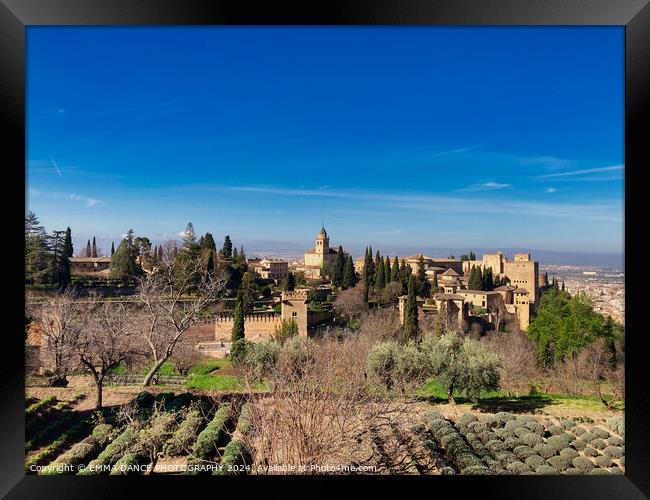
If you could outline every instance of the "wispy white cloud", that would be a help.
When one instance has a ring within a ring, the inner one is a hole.
[[[492,181],[488,181],[490,182],[478,183],[474,184],[466,188],[458,190],[459,191],[467,192],[474,191],[487,191],[498,190],[507,188],[512,187],[512,184],[503,183],[499,183]]]
[[[185,237],[187,234],[185,230],[184,230],[182,231],[181,231],[175,234],[178,236],[181,237]]]
[[[304,189],[281,188],[270,186],[244,186],[194,185],[186,187],[193,190],[250,192],[289,197],[335,198],[354,202],[356,207],[369,206],[374,212],[378,208],[384,207],[394,214],[395,209],[424,212],[431,211],[439,213],[463,214],[472,213],[491,213],[589,220],[619,222],[623,220],[623,205],[615,200],[607,203],[598,203],[570,204],[554,202],[539,202],[517,199],[486,199],[457,196],[409,194],[356,190]]]
[[[541,155],[543,156],[523,157],[519,157],[518,162],[523,165],[529,165],[542,166],[550,169],[554,169],[570,167],[576,164],[575,160],[564,159],[553,156],[547,155]]]
[[[63,177],[61,171],[55,161],[52,155],[50,153],[49,155],[50,159],[53,166],[56,170],[59,176],[62,177]]]
[[[73,201],[80,201],[85,202],[85,207],[88,208],[94,206],[98,204],[103,203],[102,201],[88,196],[77,194],[66,194],[65,196],[69,199]]]
[[[545,189],[545,193],[553,193],[557,191],[557,189],[553,187],[548,187]]]
[[[550,178],[569,177],[580,176],[590,174],[606,172],[619,171],[624,171],[624,165],[614,165],[612,166],[584,169],[570,171],[543,175],[539,176],[539,178]]]

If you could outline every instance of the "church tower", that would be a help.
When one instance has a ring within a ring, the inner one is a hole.
[[[318,255],[328,255],[329,251],[329,239],[326,231],[323,225],[321,229],[316,238],[316,242],[315,251]]]

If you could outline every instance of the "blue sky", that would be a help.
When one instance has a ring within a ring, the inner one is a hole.
[[[226,234],[253,249],[310,244],[323,219],[333,241],[357,251],[368,244],[387,252],[437,247],[518,247],[581,252],[619,252],[623,251],[624,103],[624,32],[622,27],[556,28],[432,28],[419,27],[273,28],[223,27],[87,28],[29,27],[27,39],[27,160],[28,204],[49,230],[71,227],[77,242],[96,235],[100,241],[117,240],[130,228],[157,241],[176,237],[191,220],[199,233],[212,232],[218,241]]]

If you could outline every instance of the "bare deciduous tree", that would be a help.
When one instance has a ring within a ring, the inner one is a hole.
[[[199,258],[187,259],[180,263],[178,259],[166,257],[154,273],[141,277],[138,286],[138,297],[143,309],[143,319],[140,332],[149,352],[151,367],[144,379],[143,385],[148,386],[162,365],[173,353],[176,345],[187,330],[200,319],[200,314],[218,299],[225,287],[226,279],[222,274],[208,273],[205,265]]]
[[[28,302],[27,307],[30,315],[34,320],[34,326],[41,338],[41,361],[54,372],[51,381],[54,385],[67,384],[66,378],[72,364],[75,355],[71,347],[71,341],[77,336],[84,325],[83,309],[79,302],[77,292],[72,288],[68,288],[46,302],[40,303]]]
[[[352,463],[367,464],[373,458],[372,435],[396,422],[405,410],[407,403],[373,396],[367,389],[363,370],[358,369],[358,359],[365,363],[364,347],[353,337],[342,341],[327,339],[318,341],[295,339],[285,345],[279,355],[275,368],[266,381],[268,393],[251,390],[249,394],[251,429],[244,438],[255,466],[292,465],[303,468],[289,473],[310,474],[318,473],[319,466],[338,466]],[[252,390],[255,381],[243,371],[242,375]],[[284,471],[270,469],[267,473],[283,473]]]
[[[523,333],[500,333],[494,332],[487,335],[480,341],[501,359],[501,365],[499,369],[501,387],[507,392],[509,396],[516,395],[529,391],[535,382],[542,376],[542,372],[538,365],[534,345]]]
[[[170,358],[176,372],[180,375],[187,375],[191,367],[197,364],[201,360],[201,355],[197,349],[192,343],[192,342],[185,338],[181,338],[174,349],[173,353]]]
[[[349,321],[357,320],[367,310],[367,306],[363,299],[363,290],[361,286],[356,286],[356,287],[341,291],[338,293],[334,302],[334,307],[337,313]]]
[[[96,408],[101,410],[103,402],[103,384],[106,374],[121,363],[126,362],[138,355],[137,348],[137,337],[136,318],[129,312],[124,304],[95,300],[84,304],[84,324],[71,341],[71,350],[77,358],[82,368],[91,373],[96,389]]]

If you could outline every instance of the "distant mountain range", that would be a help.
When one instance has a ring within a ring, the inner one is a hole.
[[[599,253],[558,251],[528,248],[500,248],[488,247],[462,248],[426,247],[417,248],[404,245],[394,245],[390,247],[373,247],[373,251],[379,250],[382,255],[395,255],[404,256],[411,255],[421,252],[430,257],[446,257],[453,255],[458,258],[472,250],[480,260],[481,255],[485,253],[493,253],[500,249],[511,260],[513,253],[531,253],[532,258],[537,261],[543,266],[547,264],[560,265],[593,266],[624,268],[624,253]],[[313,246],[313,241],[293,242],[263,241],[252,240],[243,242],[247,257],[282,257],[291,261],[302,259],[305,251]],[[97,237],[97,244],[104,254],[110,254],[111,240]],[[350,245],[345,251],[351,251],[354,258],[362,256],[366,247],[357,245]],[[74,238],[75,255],[85,246],[87,239],[81,240]],[[241,242],[234,240],[234,245],[239,247]],[[163,241],[152,241],[155,246]],[[119,239],[115,239],[115,248],[119,243]]]

